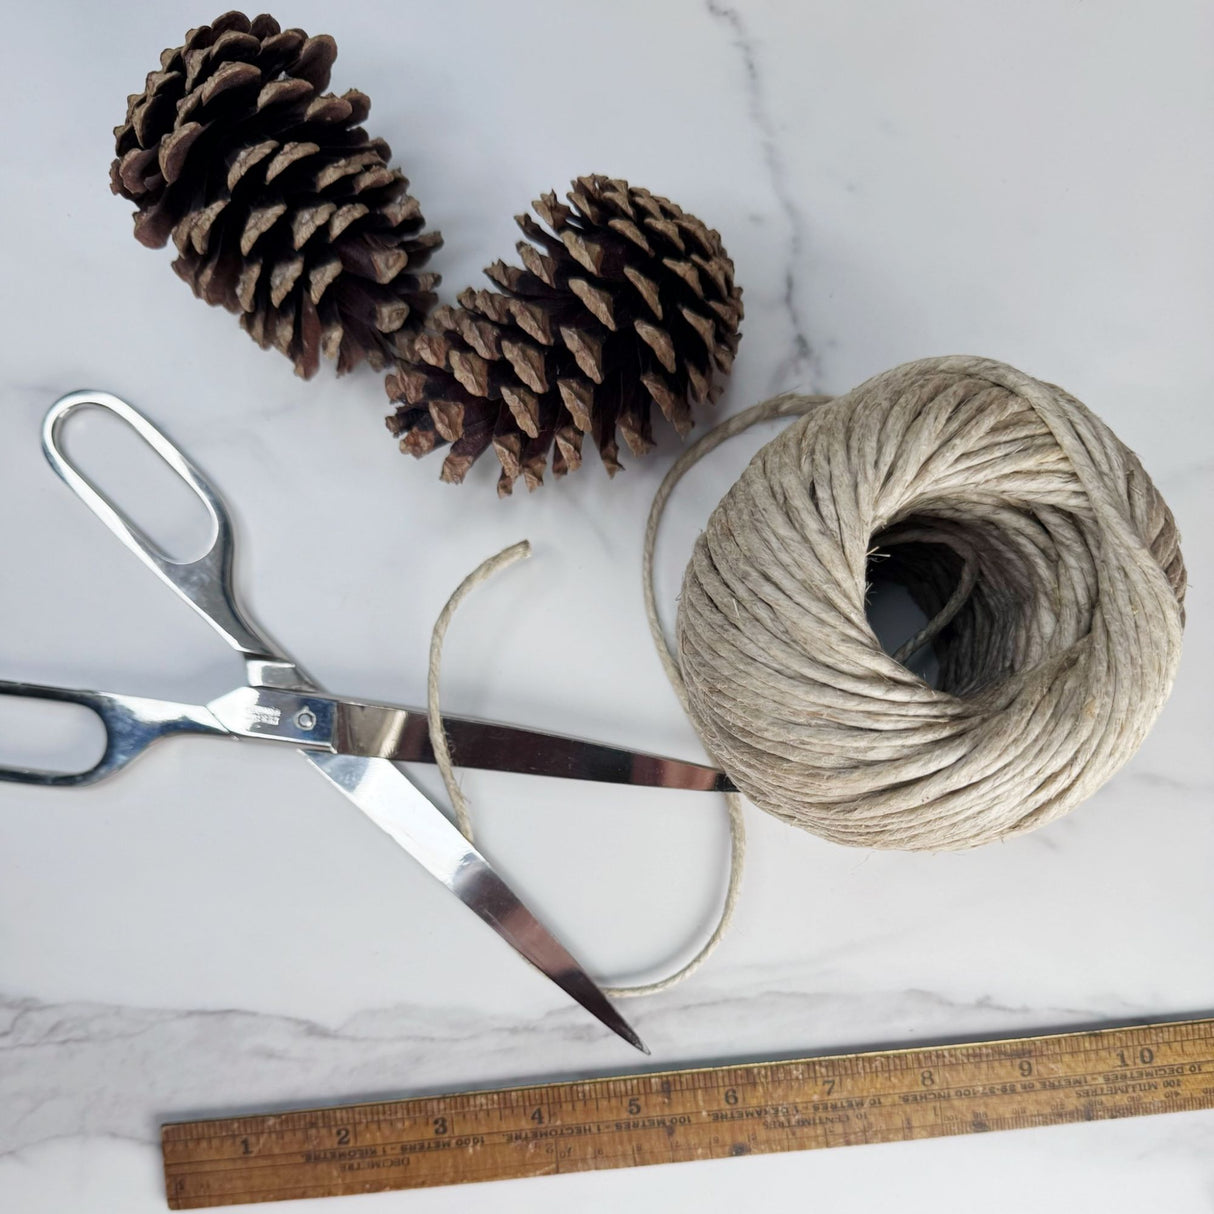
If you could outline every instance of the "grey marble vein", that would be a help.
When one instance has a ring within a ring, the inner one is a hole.
[[[604,1065],[599,1033],[576,1010],[563,1008],[527,1022],[466,1011],[402,1006],[365,1010],[334,1026],[305,1017],[232,1009],[151,1008],[90,1002],[51,1003],[32,998],[0,997],[0,1158],[58,1139],[102,1136],[151,1143],[164,1120],[394,1097],[410,1094],[647,1068]],[[651,1040],[677,1042],[694,1025],[696,1058],[663,1059],[657,1066],[694,1064],[709,1060],[825,1052],[967,1032],[992,1034],[1096,1021],[1101,1016],[1091,1009],[1029,1009],[981,997],[964,1002],[924,990],[813,993],[783,987],[768,970],[737,974],[733,983],[670,996],[636,1012],[638,1022]],[[558,1074],[518,1074],[519,1061],[555,1052],[569,1060]],[[750,1048],[738,1025],[759,1022],[773,1049]],[[849,1032],[865,1035],[861,1044],[846,1041]]]
[[[707,11],[714,20],[727,28],[742,63],[749,118],[756,132],[776,203],[787,224],[788,235],[781,303],[791,331],[791,351],[773,371],[768,391],[774,392],[792,387],[809,388],[811,377],[816,378],[818,370],[816,354],[808,336],[808,327],[804,316],[798,272],[806,244],[804,218],[791,191],[787,168],[777,139],[777,129],[766,99],[755,40],[737,9],[718,0],[706,0]]]
[[[1174,774],[1155,771],[1135,769],[1125,774],[1122,778],[1132,783],[1143,784],[1156,789],[1164,789],[1204,797],[1214,792],[1214,784],[1206,780],[1196,780]],[[1205,812],[1205,807],[1200,801],[1186,799],[1177,807],[1181,809],[1190,809],[1196,812]]]

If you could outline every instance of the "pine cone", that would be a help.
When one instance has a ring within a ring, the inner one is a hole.
[[[371,101],[356,89],[339,97],[325,92],[337,51],[333,38],[280,27],[272,17],[229,12],[209,25],[190,31],[182,47],[163,51],[160,70],[149,73],[143,93],[129,96],[126,120],[115,131],[117,157],[111,167],[111,190],[136,203],[135,237],[146,246],[161,248],[171,235],[179,253],[173,267],[201,299],[240,314],[241,324],[263,348],[274,346],[293,360],[297,373],[307,379],[317,371],[321,354],[336,359],[339,374],[366,360],[377,369],[394,360],[402,334],[420,324],[434,300],[435,274],[415,272],[441,243],[439,232],[421,233],[424,220],[400,170],[389,168],[390,146],[361,129]]]
[[[485,271],[501,291],[467,289],[458,297],[459,307],[442,306],[432,313],[427,329],[402,341],[403,363],[385,384],[398,409],[386,421],[404,451],[421,457],[445,439],[452,444],[442,469],[442,480],[458,483],[490,444],[501,462],[498,495],[509,494],[520,475],[531,490],[540,484],[549,449],[556,476],[580,465],[583,433],[591,433],[610,476],[620,469],[616,428],[636,456],[652,448],[652,405],[684,436],[693,427],[691,405],[717,399],[716,371],[727,375],[738,346],[742,296],[718,233],[667,200],[599,174],[574,181],[565,206],[550,192],[532,205],[554,236],[525,214],[515,220],[527,238],[516,245],[525,269],[497,262]]]

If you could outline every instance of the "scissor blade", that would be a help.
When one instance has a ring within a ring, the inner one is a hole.
[[[734,791],[733,783],[717,768],[532,729],[443,715],[455,766],[625,784],[704,791]],[[400,761],[434,762],[426,715],[420,711],[343,699],[336,700],[334,743],[340,753],[379,757]]]
[[[612,1031],[647,1055],[648,1049],[565,948],[556,940],[496,873],[486,859],[406,776],[384,759],[301,751],[305,758],[407,852],[528,960]]]

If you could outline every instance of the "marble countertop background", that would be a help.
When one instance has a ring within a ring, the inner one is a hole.
[[[1180,519],[1192,584],[1185,658],[1172,701],[1139,756],[1094,799],[1065,820],[1016,841],[957,856],[866,853],[832,846],[752,811],[750,861],[736,927],[709,965],[683,987],[626,1008],[662,1066],[1069,1026],[1214,1009],[1214,833],[1211,388],[1214,11],[1206,3],[768,2],[331,4],[292,0],[277,17],[339,40],[334,87],[361,87],[375,100],[368,127],[387,138],[446,247],[437,260],[446,300],[514,245],[512,214],[576,174],[604,170],[673,198],[721,230],[745,289],[745,340],[722,414],[789,387],[838,392],[902,360],[942,353],[989,354],[1066,387],[1100,413],[1141,457]],[[100,5],[50,0],[8,12],[0,375],[0,669],[5,676],[201,702],[236,683],[241,672],[214,636],[115,545],[50,473],[38,451],[38,425],[52,399],[82,385],[111,389],[146,410],[208,471],[239,515],[242,581],[255,616],[330,687],[371,698],[420,702],[430,624],[454,584],[484,556],[526,535],[536,555],[477,593],[451,627],[445,685],[449,708],[691,756],[699,752],[649,646],[638,585],[641,526],[674,441],[609,483],[593,455],[574,478],[498,504],[488,458],[460,490],[438,483],[439,460],[405,460],[381,426],[386,400],[374,373],[303,382],[175,279],[168,261],[131,240],[129,206],[108,193],[111,128],[163,48],[217,13],[182,1]],[[163,1209],[157,1133],[161,1120],[632,1069],[636,1058],[534,974],[286,751],[198,741],[168,744],[116,781],[79,794],[0,786],[0,1208],[26,1214]],[[1214,1209],[1214,1113],[331,1201],[325,1211],[730,1211],[746,1203],[859,1211],[1206,1212]],[[713,798],[470,774],[466,779],[486,849],[599,976],[643,976],[693,947],[711,922],[723,880],[725,812]],[[658,559],[668,613],[695,531],[764,435],[749,434],[699,467],[677,495]],[[63,735],[0,701],[0,762]]]

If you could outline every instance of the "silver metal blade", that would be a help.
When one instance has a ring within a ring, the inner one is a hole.
[[[486,859],[406,776],[385,759],[301,751],[305,758],[407,852],[528,960],[613,1032],[647,1055],[649,1050],[566,949],[554,938],[497,874]]]
[[[231,734],[258,740],[279,741],[310,749],[400,761],[434,762],[425,711],[331,696],[305,683],[297,668],[291,667],[286,677],[297,683],[295,687],[256,684],[235,689],[206,706]],[[528,728],[445,715],[444,721],[455,764],[463,767],[644,786],[719,792],[735,791],[725,774],[714,767]],[[259,660],[258,678],[264,676],[266,663]]]
[[[735,791],[732,782],[717,768],[533,729],[443,715],[455,766],[634,785],[705,791]],[[425,712],[335,697],[333,745],[338,752],[404,761],[434,762]]]

